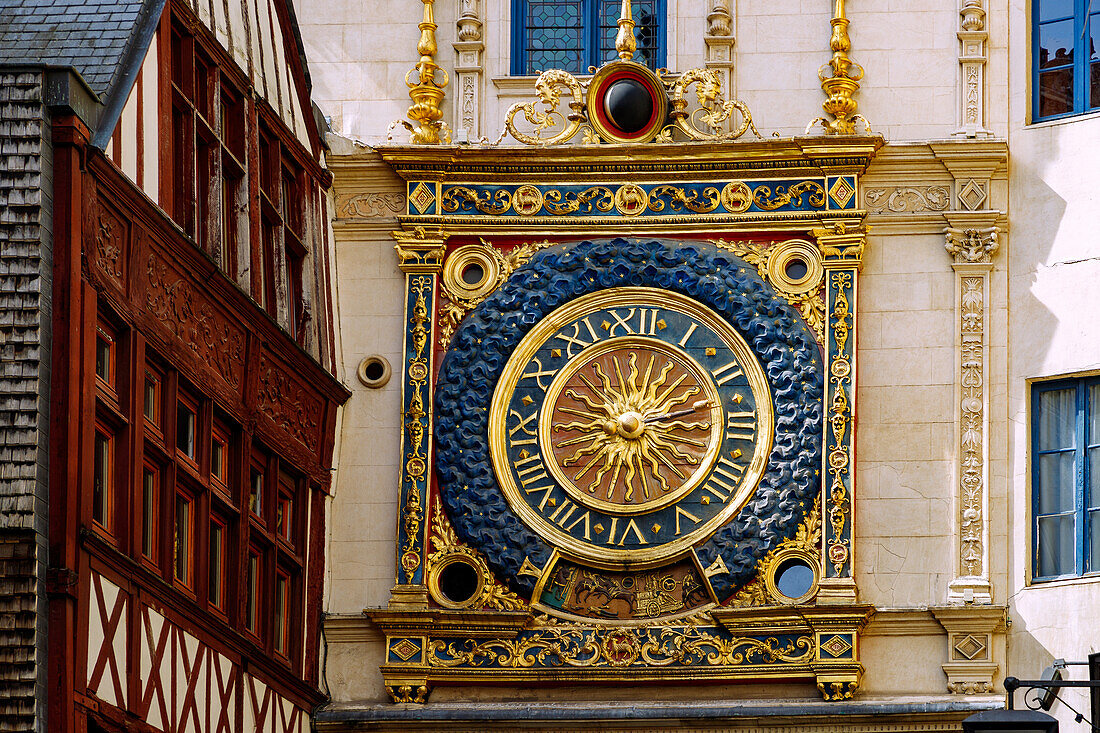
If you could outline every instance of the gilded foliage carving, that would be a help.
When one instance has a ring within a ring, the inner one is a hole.
[[[767,605],[776,601],[769,594],[765,578],[772,571],[777,560],[792,550],[801,550],[810,555],[818,556],[818,551],[821,541],[821,516],[819,500],[815,500],[814,507],[797,530],[794,537],[786,541],[767,554],[758,564],[756,577],[740,589],[725,605],[734,608],[743,608]]]
[[[260,361],[257,409],[277,425],[299,441],[311,451],[317,451],[323,403],[310,395],[308,390],[272,361],[263,356]]]
[[[232,389],[240,389],[243,379],[244,367],[245,333],[219,314],[211,304],[194,287],[154,254],[150,254],[147,261],[148,284],[146,310],[185,345],[199,362],[210,365]]]
[[[850,556],[850,542],[847,536],[851,505],[850,495],[847,483],[851,474],[851,437],[848,432],[851,420],[851,412],[848,395],[852,372],[848,343],[853,317],[846,292],[853,287],[853,274],[847,271],[831,272],[832,289],[835,294],[830,319],[834,344],[829,371],[832,394],[829,406],[829,421],[832,431],[832,442],[828,449],[827,467],[830,480],[828,491],[829,505],[827,514],[832,532],[828,543],[827,554],[836,577],[844,577]]]
[[[482,576],[483,581],[481,594],[464,607],[472,609],[511,610],[522,610],[527,608],[527,602],[498,581],[488,568],[478,553],[462,544],[443,511],[441,503],[437,498],[432,517],[431,528],[431,538],[432,552],[428,555],[426,565],[429,573],[444,560],[457,555],[468,559],[478,570]]]
[[[412,583],[420,564],[420,528],[424,519],[423,500],[419,484],[427,472],[427,450],[425,442],[429,427],[428,414],[425,408],[425,393],[429,372],[428,359],[429,321],[430,317],[427,299],[432,287],[432,278],[428,276],[417,276],[410,281],[410,290],[415,297],[409,322],[411,340],[407,366],[408,389],[411,396],[404,415],[405,441],[404,482],[408,489],[404,505],[401,511],[405,537],[399,562],[408,583]]]
[[[538,251],[553,244],[547,240],[519,245],[505,254],[485,240],[481,238],[481,243],[489,254],[496,260],[498,267],[498,276],[496,282],[484,295],[473,298],[464,298],[456,294],[443,283],[441,287],[442,301],[440,311],[439,337],[438,341],[440,348],[447,349],[458,325],[469,311],[479,304],[513,273],[515,269],[525,263]]]

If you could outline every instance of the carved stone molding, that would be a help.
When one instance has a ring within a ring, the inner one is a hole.
[[[945,660],[942,667],[947,677],[946,688],[950,693],[962,695],[995,694],[998,686],[997,675],[999,668],[998,659],[1002,658],[1006,625],[1006,609],[1001,606],[952,606],[931,608],[933,615],[946,631]]]
[[[948,587],[948,602],[987,604],[992,603],[992,588],[988,566],[989,548],[989,450],[988,329],[989,275],[993,267],[992,260],[999,248],[998,227],[982,225],[977,221],[961,221],[954,215],[953,225],[945,229],[945,249],[953,258],[952,266],[956,273],[956,314],[957,332],[956,409],[957,487],[955,518],[957,553],[953,578]]]
[[[864,206],[871,213],[911,213],[944,211],[949,208],[951,197],[950,187],[943,185],[918,185],[916,186],[870,187],[864,189]]]
[[[383,192],[373,191],[347,196],[336,196],[336,216],[342,218],[391,218],[405,211],[405,195],[400,192]]]

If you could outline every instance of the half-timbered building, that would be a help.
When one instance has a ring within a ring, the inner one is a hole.
[[[4,153],[4,394],[4,444],[13,469],[4,473],[0,573],[13,579],[12,619],[0,641],[20,662],[11,699],[0,705],[4,730],[237,732],[308,730],[310,710],[319,702],[318,661],[325,497],[329,490],[337,414],[348,393],[336,378],[323,142],[292,7],[286,0],[57,2],[31,0],[6,6],[0,27]]]

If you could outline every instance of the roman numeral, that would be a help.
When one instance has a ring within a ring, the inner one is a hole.
[[[538,412],[534,412],[526,418],[523,418],[517,410],[509,410],[509,418],[514,418],[520,422],[508,431],[510,442],[510,447],[525,445],[532,445],[536,443],[537,433],[533,430],[528,428],[527,425],[536,419]],[[516,439],[516,433],[521,431],[525,435],[533,437],[522,439]]]
[[[541,500],[538,505],[538,509],[540,512],[544,511],[555,488],[555,485],[551,484],[551,485],[524,489],[525,493],[528,495],[541,492],[542,496]]]
[[[736,490],[739,482],[745,471],[745,467],[734,463],[728,459],[723,457],[718,462],[712,475],[703,486],[704,490],[719,498],[723,502],[727,502]]]
[[[644,535],[638,527],[633,519],[629,520],[627,525],[623,529],[622,534],[618,536],[617,542],[616,537],[617,526],[619,521],[619,517],[612,517],[612,522],[608,536],[608,545],[614,545],[623,546],[629,535],[633,534],[637,544],[649,544]]]
[[[526,487],[528,484],[535,483],[547,477],[540,456],[537,452],[530,455],[525,455],[527,451],[520,451],[521,458],[513,462],[514,468],[522,486]]]
[[[736,361],[733,361],[712,372],[718,386],[722,386],[733,379],[743,374]]]
[[[572,348],[575,346],[581,349],[600,340],[587,317],[573,324],[573,331],[572,335],[567,335],[563,332],[556,334],[554,338],[567,342],[566,351],[567,359],[573,357]],[[581,330],[580,326],[583,323],[591,340],[586,342],[581,335]]]
[[[658,309],[645,309],[643,308],[639,310],[639,328],[638,333],[645,335],[656,335]],[[647,325],[647,313],[649,314],[648,319],[648,328]]]
[[[745,412],[733,412],[727,414],[726,439],[746,440],[750,441],[754,440],[756,427],[755,414],[752,410]]]
[[[678,506],[675,507],[675,535],[678,536],[681,534],[681,526],[680,521],[682,516],[695,524],[699,524],[700,519]]]
[[[583,535],[586,540],[591,540],[590,533],[590,514],[587,510],[582,514],[576,517],[571,523],[567,523],[578,507],[569,500],[565,500],[563,504],[555,509],[555,510],[549,517],[550,521],[555,523],[567,532],[572,532],[576,526],[583,523]]]
[[[694,331],[698,328],[697,324],[692,323],[686,333],[678,343],[681,348],[686,347],[687,342],[691,337]]]
[[[610,316],[616,321],[608,328],[608,337],[614,337],[617,328],[623,328],[627,335],[632,335],[635,333],[628,321],[633,318],[637,309],[631,307],[625,317],[619,315],[618,310],[613,310],[609,311]]]
[[[539,357],[533,357],[528,365],[534,364],[534,371],[522,373],[520,379],[533,378],[541,389],[545,392],[548,386],[543,384],[541,379],[544,375],[552,377],[556,370],[552,369],[544,370]]]

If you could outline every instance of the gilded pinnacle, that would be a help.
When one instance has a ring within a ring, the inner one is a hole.
[[[617,23],[619,29],[616,37],[615,46],[621,60],[631,61],[638,45],[634,36],[634,29],[635,25],[633,20],[630,0],[622,0],[620,17]]]

